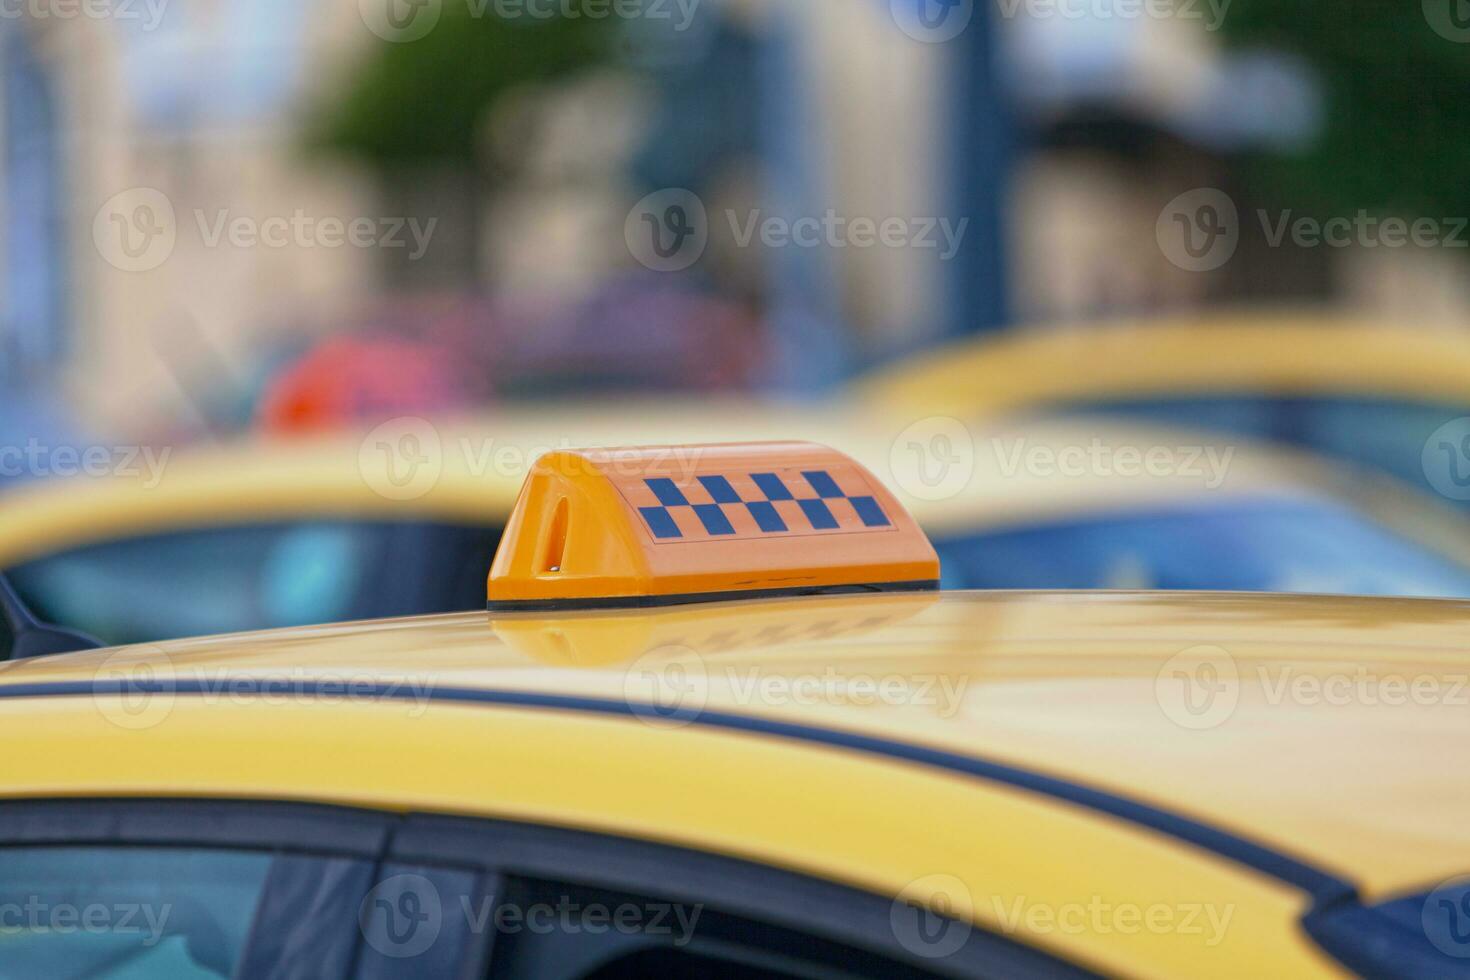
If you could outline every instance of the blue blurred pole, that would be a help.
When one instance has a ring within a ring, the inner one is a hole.
[[[944,292],[943,331],[947,337],[998,330],[1010,324],[1005,217],[1016,138],[999,77],[998,36],[993,0],[975,0],[967,26],[954,38],[933,45],[935,56],[943,60],[944,87],[937,93],[949,121],[947,142],[929,149],[873,147],[870,152],[912,152],[918,165],[927,166],[942,189],[940,216],[967,223],[959,250],[941,272]],[[791,14],[793,7],[778,7],[777,27],[761,45],[760,99],[766,212],[789,219],[820,214],[837,204],[828,188],[821,154],[822,122],[805,69],[799,19]],[[769,315],[777,365],[772,387],[793,394],[813,394],[838,383],[860,363],[844,316],[836,257],[828,249],[773,248],[768,256],[771,304]],[[896,4],[911,3],[928,16],[954,17],[969,9],[966,0],[875,0],[889,16]]]
[[[760,59],[762,141],[764,145],[761,202],[765,216],[779,216],[791,221],[807,216],[820,216],[836,203],[829,189],[822,156],[822,118],[815,101],[815,88],[805,70],[809,61],[801,18],[792,14],[798,6],[777,7],[776,25],[762,44]],[[774,373],[770,386],[788,395],[816,395],[842,381],[850,367],[850,333],[844,318],[836,258],[829,248],[785,248],[768,249],[767,270],[770,282],[768,319],[774,347]]]
[[[1015,131],[999,73],[999,33],[994,0],[974,0],[973,19],[960,35],[943,45],[948,61],[946,72],[951,79],[949,93],[954,132],[948,178],[951,183],[951,200],[958,218],[970,220],[960,251],[948,270],[950,306],[948,333],[955,336],[1000,330],[1011,322],[1007,252],[1006,216],[1016,144]],[[913,0],[917,2],[940,4],[955,0]]]

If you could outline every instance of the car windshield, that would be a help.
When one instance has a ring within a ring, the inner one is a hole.
[[[1440,470],[1458,487],[1470,486],[1470,477],[1458,439],[1442,447],[1431,438],[1446,425],[1470,413],[1470,405],[1457,406],[1402,399],[1361,396],[1281,397],[1262,393],[1242,392],[1210,395],[1107,399],[1069,407],[1074,410],[1172,425],[1181,425],[1284,443],[1383,471],[1432,493],[1442,490],[1427,476]],[[1455,501],[1464,497],[1454,492],[1440,495]],[[1429,445],[1431,456],[1426,463],[1425,446]]]
[[[260,525],[238,525],[132,537],[63,551],[6,570],[19,594],[42,618],[89,634],[111,645],[202,635],[392,616],[461,611],[484,604],[484,571],[499,539],[499,528],[446,525],[424,522],[309,521]]]
[[[1346,506],[1320,500],[1263,499],[1089,517],[936,540],[947,588],[1224,590],[1470,598],[1470,568],[1401,535]]]

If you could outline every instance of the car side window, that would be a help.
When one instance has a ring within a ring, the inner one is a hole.
[[[0,853],[0,932],[5,935],[0,977],[144,977],[203,978],[235,975],[272,862],[271,854],[196,849],[64,847],[8,848]]]
[[[394,820],[390,816],[296,804],[144,800],[19,800],[0,802],[0,980],[58,977],[123,980],[291,976],[346,980],[362,943],[358,914]]]
[[[418,521],[303,520],[291,522],[223,526],[136,536],[78,546],[44,555],[6,569],[20,597],[40,618],[90,634],[109,645],[153,642],[181,637],[476,609],[484,605],[484,571],[498,544],[501,528]]]

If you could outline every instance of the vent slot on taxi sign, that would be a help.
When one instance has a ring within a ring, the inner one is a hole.
[[[872,591],[918,591],[938,588],[939,564],[934,550],[911,516],[873,475],[842,453],[810,443],[785,442],[553,452],[537,460],[527,479],[492,565],[487,590],[489,609],[500,612],[553,609],[639,607],[772,596]]]
[[[567,498],[562,498],[556,505],[546,536],[540,569],[541,573],[558,573],[562,570],[566,546],[569,504]]]

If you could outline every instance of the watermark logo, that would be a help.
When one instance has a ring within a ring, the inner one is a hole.
[[[192,231],[203,248],[331,250],[344,248],[406,250],[410,261],[419,261],[428,253],[439,218],[313,215],[298,207],[291,214],[247,215],[223,207],[211,211],[198,207],[192,211]],[[154,188],[132,188],[112,197],[98,210],[93,223],[93,241],[104,260],[123,271],[140,272],[158,269],[173,255],[181,229],[174,206],[167,196]]]
[[[213,210],[195,209],[193,214],[200,240],[206,248],[213,249],[225,246],[243,250],[256,248],[337,249],[348,247],[362,249],[407,250],[408,262],[420,261],[427,253],[439,218],[354,216],[349,218],[334,215],[316,216],[298,207],[291,215],[269,215],[262,217],[235,213],[230,207]]]
[[[779,215],[768,215],[757,208],[742,215],[732,209],[725,213],[733,243],[740,249],[750,248],[757,240],[765,249],[869,249],[873,248],[925,250],[936,252],[940,261],[949,261],[958,255],[969,225],[968,217],[955,221],[945,217],[929,216],[910,217],[891,215],[881,218],[865,216],[847,217],[830,208],[820,215],[807,215],[790,218]]]
[[[1201,23],[1205,30],[1213,32],[1221,28],[1233,0],[999,0],[998,9],[1001,16],[1009,21],[1023,16],[1027,21],[1048,20],[1085,21],[1096,24],[1111,21],[1172,20]]]
[[[1111,445],[1096,436],[1086,444],[1056,445],[1029,442],[1025,437],[1008,440],[998,437],[991,440],[1000,474],[1009,480],[1023,474],[1044,479],[1093,477],[1127,479],[1149,478],[1186,480],[1197,483],[1207,490],[1216,490],[1225,482],[1236,448],[1210,445]]]
[[[664,24],[676,35],[691,30],[703,0],[464,0],[466,13],[475,20],[492,16],[502,21],[603,20],[643,21]],[[359,10],[362,21],[372,33],[389,42],[406,43],[422,39],[437,27],[443,14],[443,0],[359,0]]]
[[[1199,188],[1180,195],[1166,205],[1156,222],[1156,239],[1164,256],[1177,267],[1192,272],[1204,272],[1219,269],[1233,257],[1240,241],[1240,224],[1238,211],[1233,200],[1222,191],[1212,188]]]
[[[972,21],[975,11],[975,0],[890,0],[891,14],[898,27],[909,37],[921,42],[935,44],[952,40],[964,32]]]
[[[1224,724],[1233,714],[1238,704],[1240,693],[1239,671],[1235,660],[1229,652],[1217,646],[1199,645],[1177,653],[1162,666],[1155,678],[1155,698],[1165,716],[1182,728],[1193,730],[1212,729]]]
[[[1113,902],[1100,895],[1091,895],[1087,900],[1059,903],[1030,901],[1024,896],[1016,896],[1008,901],[992,895],[993,911],[1005,934],[1052,935],[1175,935],[1198,938],[1206,948],[1214,948],[1224,941],[1236,906],[1196,902],[1139,904],[1127,902]]]
[[[368,486],[381,497],[395,501],[409,501],[422,498],[435,488],[442,474],[444,459],[442,441],[436,428],[426,419],[415,417],[401,417],[382,424],[368,434],[359,448],[359,471]]]
[[[1429,437],[1423,448],[1421,460],[1423,471],[1430,485],[1440,494],[1449,499],[1462,501],[1470,499],[1470,417],[1461,417],[1442,425]]]
[[[177,241],[177,221],[172,202],[160,191],[145,186],[126,190],[108,199],[96,213],[93,224],[94,244],[102,258],[111,265],[124,272],[147,272],[158,268],[172,255]]]
[[[1287,703],[1303,706],[1356,707],[1447,706],[1470,707],[1470,676],[1460,674],[1381,672],[1362,664],[1349,671],[1340,670],[1324,673],[1297,670],[1293,665],[1263,666],[1256,668],[1256,677],[1267,704],[1274,707]]]
[[[162,22],[170,0],[0,0],[0,19],[9,20],[27,19],[41,21],[50,20],[65,21],[82,19],[96,21],[140,22],[137,28],[147,33],[156,30]]]
[[[369,946],[384,956],[397,959],[415,957],[427,951],[438,938],[443,924],[443,911],[441,898],[437,889],[428,878],[415,874],[399,874],[384,880],[373,888],[364,899],[359,908],[359,926]]]
[[[840,672],[830,665],[820,671],[793,673],[764,671],[756,667],[744,669],[730,668],[718,676],[736,704],[806,708],[842,705],[861,707],[876,706],[922,708],[939,718],[953,717],[962,706],[970,678],[945,673],[877,674],[862,672]]]
[[[261,705],[274,708],[293,705],[388,704],[400,706],[409,718],[418,718],[428,711],[433,698],[433,681],[411,675],[349,674],[295,667],[279,669],[263,675],[240,674],[205,662],[178,666],[159,645],[125,647],[111,652],[93,673],[93,701],[104,718],[121,728],[138,731],[159,725],[171,714],[180,695],[199,705]]]
[[[1434,947],[1448,956],[1460,959],[1470,958],[1470,876],[1463,876],[1442,883],[1427,896],[1421,910],[1421,923],[1426,936]]]
[[[104,936],[115,940],[119,937],[141,937],[140,946],[150,950],[165,938],[168,921],[173,911],[173,904],[119,903],[92,902],[85,905],[46,902],[40,895],[31,894],[20,900],[0,901],[0,938],[68,935]]]
[[[972,894],[962,880],[950,874],[933,874],[913,881],[899,893],[890,907],[890,926],[893,936],[903,948],[914,955],[927,959],[940,959],[953,955],[965,946],[973,930],[964,910],[973,906]]]
[[[911,424],[900,433],[891,446],[889,463],[894,480],[901,489],[916,499],[931,501],[950,499],[964,492],[969,486],[974,473],[976,458],[973,436],[963,422],[955,418],[937,416],[923,419]]]
[[[166,651],[155,644],[120,648],[108,655],[93,673],[93,703],[106,720],[120,728],[135,731],[145,730],[161,724],[172,712],[176,699],[173,664]]]
[[[442,14],[442,0],[358,0],[359,11],[362,21],[369,30],[383,40],[395,43],[406,43],[421,39],[429,34],[437,25]]]
[[[667,189],[648,195],[637,203],[627,217],[624,230],[626,243],[635,259],[650,270],[661,272],[676,272],[692,267],[703,255],[709,243],[709,225],[707,212],[703,202],[696,194],[686,189]]]
[[[1423,13],[1430,27],[1440,36],[1454,43],[1470,43],[1470,0],[1422,0]]]
[[[1363,208],[1350,215],[1343,214],[1322,218],[1286,209],[1274,212],[1257,208],[1253,217],[1265,246],[1273,250],[1289,246],[1298,249],[1470,249],[1470,217],[1422,217],[1378,216]],[[1237,250],[1242,232],[1242,219],[1233,200],[1219,190],[1204,187],[1178,196],[1162,210],[1156,226],[1157,241],[1165,257],[1178,268],[1196,272],[1214,271],[1229,262]]]
[[[1288,209],[1274,215],[1259,209],[1257,214],[1267,245],[1273,249],[1280,248],[1289,240],[1294,247],[1302,249],[1327,248],[1395,249],[1409,247],[1424,249],[1470,249],[1470,239],[1467,235],[1470,219],[1420,217],[1412,220],[1396,216],[1376,216],[1362,208],[1352,216],[1343,215],[1322,219],[1297,213]]]
[[[771,214],[761,209],[744,210],[726,209],[717,230],[701,198],[686,189],[667,189],[644,197],[628,214],[624,228],[625,240],[632,255],[647,268],[663,272],[682,271],[701,259],[715,230],[734,248],[743,250],[758,246],[768,250],[793,249],[863,250],[876,248],[933,251],[940,261],[949,262],[959,254],[969,227],[969,218],[953,219],[936,216],[848,216],[830,208],[819,214],[789,215]]]
[[[145,489],[153,489],[161,484],[173,447],[131,446],[101,446],[52,445],[31,437],[22,445],[0,445],[0,477],[73,478],[83,476],[93,478],[117,477],[138,480]]]
[[[635,716],[654,727],[663,728],[679,728],[695,722],[706,707],[709,697],[709,672],[703,659],[696,651],[684,646],[673,645],[656,648],[644,654],[626,668],[623,679],[624,697]]]

